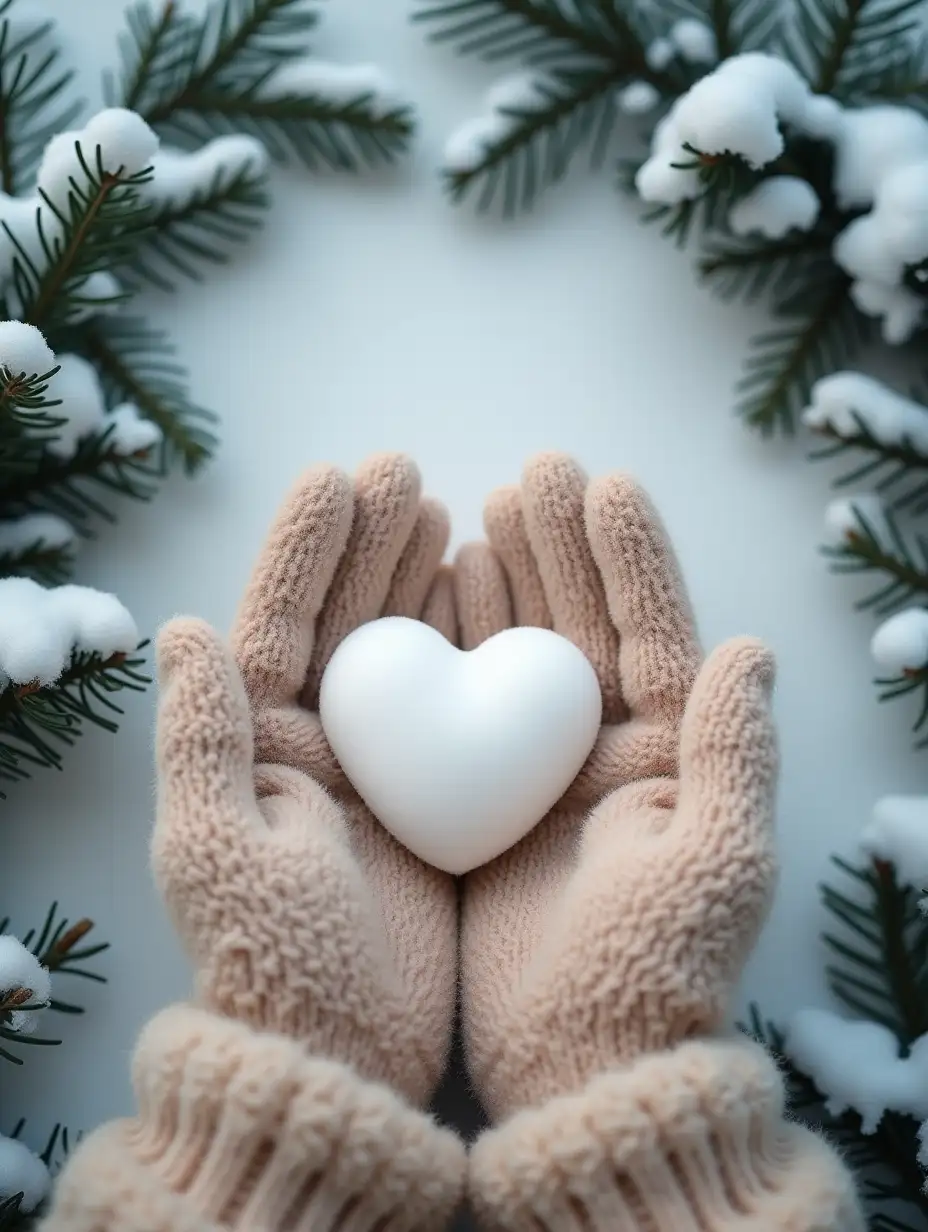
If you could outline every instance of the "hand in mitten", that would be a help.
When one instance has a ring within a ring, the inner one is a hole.
[[[229,652],[209,626],[190,618],[172,621],[159,638],[158,812],[152,852],[157,881],[197,973],[198,1005],[167,1009],[146,1028],[135,1057],[138,1118],[106,1127],[82,1145],[61,1184],[49,1232],[213,1232],[354,1232],[431,1227],[453,1211],[463,1182],[463,1153],[457,1140],[420,1111],[441,1073],[449,1046],[456,982],[457,896],[451,878],[421,864],[382,829],[342,778],[313,710],[323,667],[339,641],[361,622],[386,612],[441,621],[452,613],[445,576],[436,572],[448,533],[444,510],[419,498],[419,474],[404,458],[381,457],[366,465],[354,482],[330,467],[307,474],[282,509],[247,592]]]
[[[472,1198],[489,1226],[533,1229],[683,1232],[699,1229],[851,1229],[861,1227],[849,1179],[818,1141],[782,1121],[782,1088],[775,1070],[756,1046],[723,1038],[731,994],[768,911],[777,872],[772,833],[778,755],[769,704],[774,670],[770,653],[750,638],[728,642],[701,665],[690,609],[671,548],[648,499],[632,480],[619,476],[589,484],[570,459],[546,455],[527,466],[521,489],[498,491],[487,503],[488,544],[463,548],[456,563],[456,594],[464,648],[513,623],[549,624],[584,650],[600,677],[605,719],[596,747],[568,793],[521,843],[465,879],[462,925],[462,991],[466,1051],[478,1092],[499,1129],[485,1135],[472,1153]]]

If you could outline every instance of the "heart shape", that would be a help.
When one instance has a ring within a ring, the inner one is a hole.
[[[334,652],[321,682],[320,717],[327,738],[346,775],[376,817],[404,845],[423,860],[447,872],[459,875],[488,862],[525,836],[567,789],[593,747],[601,721],[601,695],[594,669],[576,645],[548,630],[527,627],[502,631],[468,653],[457,649],[431,627],[407,618],[391,617],[369,622],[351,633]]]

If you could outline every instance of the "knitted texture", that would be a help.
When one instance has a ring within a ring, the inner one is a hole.
[[[865,1225],[849,1173],[831,1149],[815,1134],[784,1119],[782,1081],[769,1057],[756,1044],[720,1042],[689,1042],[672,1051],[643,1058],[629,1066],[604,1072],[577,1093],[556,1098],[543,1108],[523,1111],[481,1138],[471,1154],[472,1197],[483,1232],[753,1232],[863,1232]]]
[[[112,1123],[80,1144],[56,1190],[55,1205],[43,1232],[330,1232],[441,1228],[462,1196],[465,1155],[457,1139],[381,1085],[363,1083],[352,1070],[336,1062],[306,1056],[302,1048],[284,1037],[261,1033],[192,1008],[178,1006],[161,1013],[143,1032],[133,1066],[139,1116],[132,1120]]]
[[[162,694],[158,726],[159,810],[153,845],[155,871],[173,920],[197,968],[203,1006],[253,1026],[290,1035],[313,1053],[352,1065],[362,1077],[388,1083],[415,1104],[425,1104],[442,1071],[449,1046],[455,993],[457,910],[454,881],[417,860],[379,825],[347,783],[324,738],[313,702],[328,655],[353,628],[386,610],[418,618],[425,606],[449,532],[443,508],[420,498],[418,471],[405,457],[381,456],[366,464],[353,482],[332,467],[316,468],[304,476],[282,508],[246,593],[232,636],[231,656],[208,626],[188,618],[169,623],[158,642]]]
[[[716,1101],[712,1084],[742,1055],[708,1066],[712,1045],[679,1046],[717,1034],[728,1020],[732,990],[769,910],[776,878],[773,826],[778,757],[769,704],[775,670],[770,652],[751,638],[734,639],[701,663],[694,622],[672,549],[649,500],[634,481],[621,475],[590,483],[574,463],[559,455],[544,455],[528,463],[521,488],[493,494],[485,512],[489,543],[462,547],[456,562],[456,599],[462,644],[468,649],[521,617],[550,625],[583,649],[597,671],[604,700],[604,725],[589,759],[567,794],[523,841],[464,880],[461,941],[462,1005],[466,1053],[476,1088],[493,1120],[507,1122],[477,1145],[472,1166],[472,1200],[502,1228],[654,1232],[852,1229],[863,1225],[820,1213],[857,1210],[849,1182],[834,1158],[783,1126],[779,1078],[768,1065],[758,1080],[773,1092],[755,1126],[724,1083]],[[768,1153],[781,1170],[760,1188],[778,1196],[751,1206],[729,1174],[766,1176]],[[808,1207],[810,1176],[844,1197]],[[692,1180],[700,1171],[721,1197],[714,1205]],[[665,1116],[667,1108],[696,1110],[693,1116]],[[755,1137],[762,1123],[781,1135]]]

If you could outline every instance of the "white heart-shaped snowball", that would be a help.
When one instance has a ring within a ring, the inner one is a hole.
[[[594,745],[601,719],[601,695],[594,669],[577,646],[551,631],[521,627],[496,634],[473,651],[461,652],[427,624],[393,616],[364,624],[347,637],[335,651],[321,683],[320,714],[324,731],[346,775],[377,818],[404,845],[423,860],[449,873],[462,874],[487,862],[520,840],[565,792]]]

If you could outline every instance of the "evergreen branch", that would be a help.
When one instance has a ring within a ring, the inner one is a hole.
[[[917,733],[923,730],[928,721],[928,666],[910,670],[897,677],[878,678],[875,682],[880,690],[878,697],[881,702],[893,701],[903,697],[920,694],[919,706],[912,727],[913,732]],[[916,747],[921,748],[928,747],[928,735],[918,741]]]
[[[307,55],[307,35],[317,22],[316,15],[299,0],[219,0],[209,4],[201,17],[188,14],[170,0],[160,3],[157,14],[145,0],[127,11],[127,29],[120,39],[122,70],[118,85],[108,82],[108,99],[137,111],[152,124],[163,123],[180,110],[196,109],[199,96],[205,91],[235,92],[264,79],[284,62]]]
[[[863,101],[880,101],[909,106],[928,115],[928,35],[915,40],[905,40],[901,52],[895,43],[885,56],[875,56],[855,67],[853,77],[846,83],[846,93],[852,98]]]
[[[50,546],[40,538],[33,543],[15,551],[0,551],[0,578],[12,576],[28,577],[47,585],[58,585],[66,581],[71,574],[74,561],[74,555],[72,547]]]
[[[163,472],[146,457],[124,457],[112,452],[109,431],[82,439],[72,456],[63,458],[43,450],[41,446],[24,442],[12,455],[0,455],[0,489],[5,513],[16,515],[39,509],[48,509],[65,517],[79,527],[92,516],[110,522],[116,521],[112,512],[97,499],[94,488],[138,500],[149,500],[154,493],[156,481]]]
[[[11,428],[27,430],[32,437],[54,435],[54,431],[64,421],[49,412],[61,404],[61,400],[48,398],[49,381],[60,370],[57,366],[46,373],[29,375],[11,372],[8,368],[0,367],[0,430],[6,434]],[[4,444],[0,439],[0,453]]]
[[[0,693],[0,780],[14,782],[29,777],[29,767],[39,766],[60,769],[63,763],[61,744],[71,746],[80,735],[84,724],[88,722],[111,732],[116,730],[118,722],[111,716],[123,713],[113,697],[124,690],[142,691],[151,680],[141,672],[144,659],[116,653],[105,659],[95,654],[75,652],[68,668],[53,685],[33,686],[8,685]]]
[[[285,166],[293,156],[311,171],[323,166],[336,170],[355,170],[360,163],[390,162],[405,149],[414,127],[411,109],[405,106],[382,107],[369,93],[362,92],[355,98],[342,103],[315,93],[300,94],[290,91],[275,96],[202,94],[196,107],[174,112],[160,124],[189,142],[202,143],[216,134],[247,130],[262,141],[274,161]]]
[[[805,402],[811,385],[823,375],[847,362],[865,338],[865,323],[850,299],[850,280],[840,271],[832,269],[829,276],[796,293],[778,306],[774,313],[783,325],[754,339],[755,354],[747,360],[745,374],[738,383],[740,398],[739,411],[750,425],[766,435],[778,430],[792,432],[796,414]]]
[[[818,1089],[814,1081],[798,1069],[787,1056],[785,1033],[772,1022],[764,1020],[757,1006],[751,1005],[748,1022],[741,1029],[766,1048],[784,1076],[791,1111],[831,1140],[855,1172],[873,1232],[923,1232],[928,1218],[928,1198],[923,1189],[924,1175],[917,1161],[919,1123],[912,1117],[892,1112],[885,1113],[873,1134],[863,1134],[861,1116],[852,1109],[835,1116],[827,1110],[827,1096]],[[912,1225],[900,1221],[905,1207],[918,1217],[918,1222]]]
[[[886,615],[918,596],[928,596],[928,541],[921,535],[915,535],[913,546],[906,541],[891,511],[886,511],[883,528],[872,527],[859,510],[855,510],[857,528],[847,535],[841,546],[823,549],[831,561],[833,571],[842,574],[879,574],[884,577],[877,589],[855,604],[860,610],[871,609],[878,615]]]
[[[431,25],[430,41],[454,43],[461,54],[475,54],[489,61],[529,56],[549,46],[561,54],[590,56],[613,64],[616,74],[633,72],[649,81],[655,76],[647,64],[643,44],[628,17],[615,4],[605,5],[593,0],[576,0],[572,5],[563,0],[426,0],[425,5],[414,12],[413,21]],[[658,75],[659,81],[666,86],[666,76]]]
[[[197,281],[202,277],[201,266],[226,264],[234,246],[243,244],[263,223],[263,214],[269,203],[265,187],[265,177],[246,167],[235,171],[231,176],[223,169],[218,169],[209,184],[196,190],[183,202],[166,201],[150,214],[139,242],[125,268],[136,279],[150,283],[165,291],[176,290],[175,274]]]
[[[118,265],[128,256],[134,241],[133,233],[141,229],[146,212],[139,199],[138,187],[150,180],[150,171],[124,177],[104,171],[99,148],[96,152],[96,165],[92,167],[77,144],[78,159],[86,182],[80,184],[72,177],[66,206],[55,205],[40,189],[41,204],[36,217],[36,238],[42,255],[38,262],[4,222],[3,227],[15,251],[12,274],[20,318],[47,331],[57,325],[65,325],[80,302],[81,286],[89,275]]]
[[[445,171],[446,187],[455,202],[479,186],[478,209],[488,209],[501,194],[503,214],[509,217],[518,210],[530,208],[540,190],[562,179],[576,153],[590,145],[593,165],[601,163],[615,118],[613,69],[600,69],[562,71],[538,86],[540,106],[506,109],[511,125],[505,136],[487,145],[480,161],[466,170]]]
[[[14,0],[3,0],[0,4],[0,191],[16,196],[28,178],[43,148],[52,135],[68,128],[82,110],[82,104],[77,101],[66,102],[63,97],[74,79],[74,70],[60,70],[60,51],[47,43],[53,27],[51,22],[39,22],[25,26],[18,33],[12,18]]]
[[[174,349],[162,332],[151,329],[140,319],[107,318],[96,322],[82,334],[81,352],[95,364],[108,395],[114,401],[131,401],[161,429],[164,440],[159,470],[162,475],[176,460],[188,476],[197,473],[212,454],[217,442],[215,436],[202,425],[214,422],[214,414],[190,401],[186,386],[187,376],[185,369],[173,359]]]
[[[801,0],[796,9],[794,25],[789,28],[785,42],[787,52],[820,93],[842,95],[846,77],[854,73],[854,66],[872,62],[876,49],[889,43],[899,45],[920,23],[916,14],[922,0]]]
[[[841,435],[829,426],[816,429],[816,434],[829,442],[809,454],[811,460],[827,460],[855,451],[864,455],[864,460],[833,481],[838,488],[855,485],[866,479],[876,491],[884,495],[902,487],[890,501],[890,510],[906,510],[918,516],[928,511],[928,459],[916,449],[910,437],[904,435],[898,441],[886,442],[876,437],[862,416],[854,414],[858,430],[852,435]]]
[[[769,50],[781,43],[781,28],[784,17],[783,6],[766,0],[662,0],[660,7],[661,15],[672,14],[700,19],[710,26],[714,34],[720,60],[748,51],[758,49]]]
[[[829,256],[834,237],[822,230],[804,233],[794,233],[778,240],[754,238],[740,242],[729,240],[710,246],[698,262],[698,274],[721,298],[729,300],[739,296],[751,302],[764,294],[781,298],[793,293],[799,283],[814,281]]]
[[[921,983],[925,975],[924,964],[916,966],[912,954],[928,942],[928,922],[919,908],[920,893],[898,882],[891,864],[875,859],[870,866],[861,870],[834,856],[833,864],[865,892],[862,899],[828,885],[820,887],[823,905],[844,929],[844,934],[826,933],[823,940],[839,961],[826,969],[832,991],[845,1005],[865,1017],[884,1024],[895,1033],[903,1045],[908,1046],[928,1030],[928,1006]],[[849,927],[848,919],[855,919],[867,929]]]
[[[139,112],[150,124],[190,142],[201,142],[218,133],[246,130],[263,140],[272,158],[284,164],[294,157],[310,168],[354,169],[358,164],[392,160],[405,147],[413,128],[412,111],[404,105],[386,106],[363,89],[352,99],[337,102],[308,88],[274,91],[274,74],[283,64],[308,54],[307,35],[317,21],[301,0],[216,0],[201,17],[192,17],[167,4],[156,16],[146,2],[129,11],[128,28],[121,41],[123,69],[118,87],[110,83],[110,95]]]

